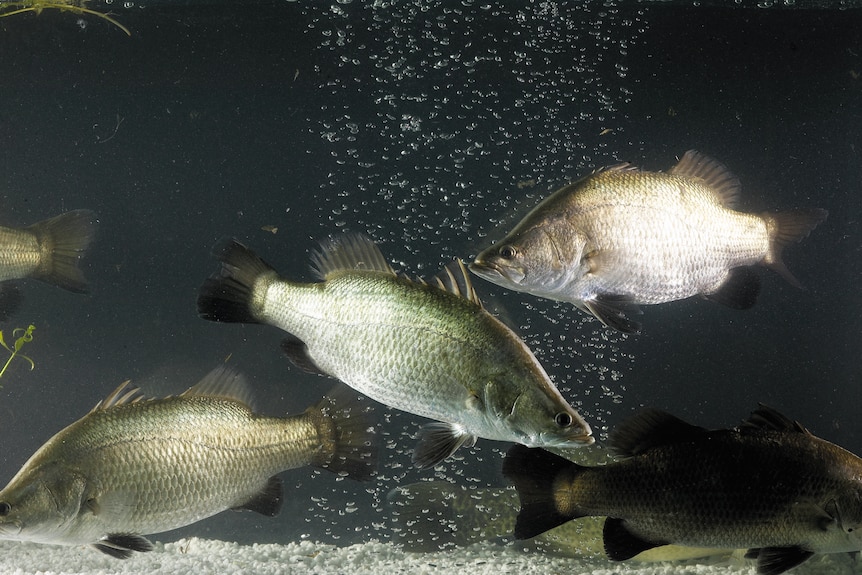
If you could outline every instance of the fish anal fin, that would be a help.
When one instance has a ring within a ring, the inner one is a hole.
[[[306,344],[295,336],[290,336],[283,339],[281,343],[282,350],[294,365],[309,373],[320,375],[329,376],[326,372],[319,368],[310,355]]]
[[[742,310],[751,308],[756,303],[760,290],[760,279],[757,273],[750,267],[738,267],[730,270],[724,281],[715,292],[704,294],[704,298],[728,307],[734,309]]]
[[[624,333],[633,334],[640,333],[641,324],[628,318],[626,313],[640,313],[639,309],[627,296],[618,296],[607,294],[600,294],[582,302],[583,307],[605,326]]]
[[[394,271],[374,241],[362,234],[351,233],[335,238],[330,238],[320,242],[320,248],[312,253],[312,267],[319,279],[326,280],[331,274],[347,271],[375,271],[395,275]]]
[[[274,476],[269,478],[265,486],[246,501],[234,507],[233,510],[246,510],[255,512],[265,516],[274,517],[280,512],[284,498],[282,480]]]
[[[756,549],[750,549],[744,557],[757,560],[757,571],[758,575],[779,575],[801,564],[811,557],[815,553],[795,546],[793,547],[768,547]]]
[[[466,444],[470,446],[475,445],[477,437],[469,433],[459,425],[450,423],[434,422],[423,426],[420,430],[418,437],[418,443],[412,455],[412,461],[418,467],[424,469],[433,467],[450,456],[460,447]]]
[[[106,554],[119,559],[128,559],[135,551],[140,552],[150,552],[153,548],[152,543],[147,539],[141,535],[129,533],[113,533],[104,537],[97,542],[92,544],[93,547]]]
[[[669,544],[669,542],[659,541],[648,541],[632,533],[625,525],[622,519],[608,517],[605,521],[603,529],[603,535],[605,551],[609,559],[616,561],[623,561],[631,558],[646,550]]]
[[[530,539],[584,514],[571,506],[571,501],[565,496],[566,490],[560,487],[572,482],[576,476],[587,469],[560,456],[540,448],[528,448],[517,443],[507,451],[503,464],[503,475],[515,486],[521,505],[516,521],[514,534],[516,539]],[[557,501],[560,495],[564,496],[562,501]]]
[[[712,192],[717,203],[725,208],[732,209],[736,207],[739,199],[741,187],[739,179],[722,163],[710,157],[695,150],[688,150],[674,167],[667,172],[683,178],[699,180]]]
[[[688,440],[707,432],[704,428],[690,424],[672,415],[657,409],[647,408],[622,422],[611,434],[608,443],[613,453],[622,457],[632,457],[643,453],[655,447]]]
[[[762,263],[785,278],[791,285],[800,289],[803,287],[787,268],[782,259],[782,252],[787,245],[801,241],[814,229],[828,217],[828,211],[823,209],[800,209],[791,211],[774,214],[765,213],[761,215],[766,224],[769,241],[769,250]]]

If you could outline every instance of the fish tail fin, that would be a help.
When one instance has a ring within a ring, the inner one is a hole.
[[[371,411],[370,401],[354,392],[347,385],[339,384],[316,405],[308,409],[307,413],[317,427],[321,445],[311,465],[357,480],[365,481],[375,476],[377,469],[378,454],[375,425]]]
[[[792,285],[798,288],[803,287],[787,268],[784,263],[781,256],[784,248],[789,244],[798,242],[808,236],[810,232],[826,219],[828,215],[827,210],[814,208],[816,209],[802,209],[774,214],[767,213],[762,215],[767,225],[769,241],[769,250],[762,263],[777,272]]]
[[[276,276],[274,269],[251,250],[235,240],[231,239],[219,244],[213,252],[221,263],[221,269],[206,280],[200,289],[197,304],[199,316],[210,321],[234,323],[259,323],[255,300],[256,293],[260,293],[257,286],[259,279],[267,275]]]
[[[387,496],[387,500],[394,512],[395,520],[399,527],[398,534],[399,543],[409,552],[433,552],[455,547],[464,547],[474,543],[511,535],[513,513],[517,508],[517,496],[512,490],[476,489],[443,481],[427,481],[396,487]]]
[[[89,210],[73,210],[31,225],[25,229],[36,236],[40,250],[40,263],[31,277],[76,293],[86,293],[88,289],[86,280],[78,265],[80,259],[94,238],[96,228],[95,213]]]
[[[572,491],[560,487],[571,485],[572,481],[587,468],[540,448],[528,448],[518,444],[509,449],[504,460],[503,475],[513,482],[520,498],[521,506],[516,522],[514,535],[516,539],[529,539],[571,520],[588,514],[578,510],[572,498]]]

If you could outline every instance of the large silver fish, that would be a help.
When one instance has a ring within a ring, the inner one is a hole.
[[[625,315],[639,304],[657,304],[699,295],[737,309],[747,309],[755,303],[759,290],[759,278],[748,266],[761,263],[775,270],[795,286],[800,286],[781,261],[783,247],[800,240],[827,217],[827,211],[818,208],[777,213],[748,214],[736,210],[741,185],[723,164],[695,151],[688,151],[668,173],[640,171],[627,163],[607,168],[566,186],[543,201],[502,240],[480,254],[469,269],[489,281],[514,290],[572,303],[595,316],[605,325],[624,332],[638,332],[641,326]]]
[[[473,445],[477,437],[541,446],[576,447],[593,443],[590,427],[562,397],[528,347],[512,331],[482,308],[460,262],[433,285],[396,275],[372,240],[351,235],[326,243],[313,259],[321,283],[300,283],[281,278],[272,268],[240,243],[231,242],[217,252],[223,268],[202,286],[198,302],[199,315],[213,321],[263,323],[278,327],[292,335],[282,346],[295,363],[305,369],[335,377],[383,404],[438,421],[423,427],[413,460],[420,467],[432,467],[466,443]]]
[[[648,410],[628,420],[612,433],[609,444],[624,459],[603,466],[585,467],[545,451],[514,446],[504,461],[503,474],[515,483],[522,505],[515,527],[516,538],[530,538],[575,518],[586,516],[607,516],[603,529],[604,549],[611,560],[626,560],[645,550],[668,544],[702,547],[749,549],[748,557],[756,557],[758,574],[777,575],[805,561],[814,554],[862,551],[862,458],[812,435],[803,426],[762,405],[738,428],[712,431],[686,423],[659,410]]]
[[[0,539],[68,545],[89,544],[114,557],[127,558],[135,551],[149,551],[153,545],[142,535],[166,531],[199,521],[227,509],[246,509],[273,516],[280,510],[283,494],[278,472],[307,465],[323,468],[359,479],[368,479],[377,466],[370,425],[363,407],[345,386],[302,414],[280,418],[255,414],[250,407],[248,390],[238,374],[219,367],[184,394],[160,399],[144,399],[125,383],[81,419],[58,433],[36,452],[0,493]]]
[[[73,292],[82,293],[87,291],[87,283],[78,266],[78,262],[93,239],[96,227],[95,214],[88,210],[74,210],[20,229],[0,226],[0,295],[0,321],[7,319],[21,303],[20,293],[15,285],[6,281],[28,277],[40,280]]]

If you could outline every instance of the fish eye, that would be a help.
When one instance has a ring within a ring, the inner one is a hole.
[[[11,505],[7,502],[0,502],[0,516],[6,516],[11,510]]]
[[[517,254],[517,250],[513,246],[509,245],[506,245],[500,248],[499,253],[500,257],[507,260],[511,260],[515,258]]]
[[[570,414],[563,412],[556,414],[554,421],[559,427],[564,428],[571,426],[573,422],[573,418]]]

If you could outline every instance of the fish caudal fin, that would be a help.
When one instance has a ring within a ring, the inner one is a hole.
[[[823,209],[801,209],[792,211],[774,214],[761,214],[767,226],[769,240],[770,244],[768,253],[761,263],[777,272],[792,285],[798,288],[802,288],[802,286],[786,267],[781,258],[783,249],[789,244],[798,242],[808,236],[810,232],[827,218],[828,212]]]
[[[449,457],[460,447],[466,444],[470,446],[475,445],[477,437],[469,433],[458,424],[435,422],[423,426],[420,430],[417,444],[412,456],[412,461],[417,468],[424,469],[431,468]]]
[[[132,556],[133,552],[150,552],[153,548],[152,543],[141,535],[126,533],[114,533],[104,537],[92,545],[96,549],[106,554],[119,559],[127,559]]]
[[[273,268],[245,246],[234,240],[229,240],[215,249],[214,253],[222,264],[220,271],[208,278],[200,288],[197,304],[199,316],[210,321],[234,323],[259,323],[254,306],[255,284],[264,275],[277,275]]]
[[[585,514],[578,512],[568,501],[564,502],[563,511],[556,498],[563,493],[556,485],[559,476],[563,472],[571,478],[588,469],[540,448],[530,448],[520,445],[515,445],[508,451],[503,464],[503,475],[514,484],[520,498],[521,508],[516,521],[514,534],[516,539],[529,539]]]
[[[318,429],[321,445],[311,465],[360,481],[368,480],[375,476],[377,471],[378,452],[375,427],[371,413],[372,407],[369,400],[355,393],[347,385],[339,384],[316,405],[306,410]]]
[[[34,224],[25,229],[37,237],[40,249],[40,264],[30,276],[34,278],[76,293],[86,293],[88,289],[86,280],[78,266],[79,261],[94,238],[96,228],[95,213],[89,210],[74,210]]]

